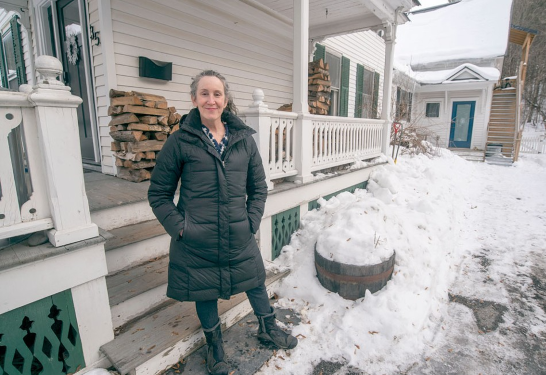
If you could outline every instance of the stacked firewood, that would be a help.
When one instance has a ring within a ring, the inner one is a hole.
[[[110,105],[108,109],[108,115],[112,116],[110,123],[110,135],[114,140],[111,144],[111,149],[115,158],[115,163],[118,177],[135,182],[139,182],[150,179],[157,154],[163,146],[168,136],[178,129],[181,116],[176,111],[174,107],[169,107],[166,99],[161,96],[131,91],[127,92],[115,90],[110,90]]]
[[[311,114],[327,115],[329,113],[331,84],[329,72],[329,65],[321,59],[320,60],[308,63],[308,97]]]

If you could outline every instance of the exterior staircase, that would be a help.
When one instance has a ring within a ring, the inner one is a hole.
[[[170,238],[158,221],[154,219],[146,199],[147,183],[135,184],[109,176],[96,174],[92,176],[85,174],[92,218],[102,229],[102,234],[107,240],[105,245],[108,274],[106,281],[115,336],[113,340],[102,346],[101,350],[120,374],[143,375],[160,374],[204,345],[204,338],[193,302],[182,303],[169,299],[165,296],[167,286],[168,264],[168,254]],[[235,295],[228,301],[220,300],[219,305],[220,318],[224,329],[235,324],[252,311],[246,293]],[[289,273],[268,271],[266,282],[268,292],[272,296],[272,288]],[[125,194],[129,189],[133,192],[132,197]]]
[[[511,165],[514,161],[514,155],[516,147],[517,123],[517,92],[515,88],[510,88],[506,89],[498,89],[493,92],[492,104],[488,126],[485,156],[485,161],[491,164],[504,165]]]

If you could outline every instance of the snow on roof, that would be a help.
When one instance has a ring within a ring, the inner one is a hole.
[[[490,58],[504,55],[507,47],[510,24],[510,17],[512,0],[462,0],[461,2],[424,13],[409,14],[410,22],[398,26],[396,36],[395,59],[397,66],[422,64],[468,58]]]
[[[436,71],[413,72],[411,75],[414,79],[423,84],[436,84],[452,82],[474,81],[477,80],[497,81],[500,77],[500,73],[498,69],[489,67],[479,67],[473,64],[465,63],[453,69]],[[466,70],[470,73],[466,75],[472,77],[467,79],[462,79],[463,77],[456,78],[457,74]]]

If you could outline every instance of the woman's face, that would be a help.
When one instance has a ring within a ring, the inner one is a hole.
[[[193,105],[197,107],[200,113],[201,119],[203,123],[213,123],[219,120],[224,109],[227,105],[227,99],[224,93],[224,87],[222,82],[219,78],[212,76],[204,76],[199,81],[196,92],[196,96],[191,98]]]

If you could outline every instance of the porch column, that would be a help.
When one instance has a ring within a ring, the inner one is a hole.
[[[69,93],[71,89],[55,78],[62,74],[62,63],[54,57],[43,55],[35,60],[36,69],[42,77],[29,95],[29,99],[35,106],[40,143],[48,189],[49,204],[54,225],[54,229],[48,230],[48,236],[51,243],[57,247],[81,241],[98,236],[98,227],[91,221],[88,201],[85,189],[76,108],[82,103],[82,99]]]
[[[309,114],[308,103],[308,83],[309,41],[309,0],[294,0],[294,17],[293,30],[294,34],[293,51],[293,100],[292,111],[298,114],[298,119],[296,120],[295,139],[295,162],[298,174],[291,179],[303,183],[310,182],[313,178],[311,171],[312,145],[312,121]]]
[[[308,114],[308,61],[309,57],[308,53],[309,47],[309,0],[294,0],[294,11],[293,34],[294,32],[293,45],[293,100],[292,111],[297,113]]]
[[[392,92],[393,70],[396,25],[392,25],[390,22],[385,25],[385,35],[384,37],[386,45],[385,50],[385,59],[384,76],[383,91],[382,110],[381,117],[385,122],[382,135],[382,145],[381,152],[388,156],[390,141],[390,136],[392,117],[391,119],[392,103]]]

